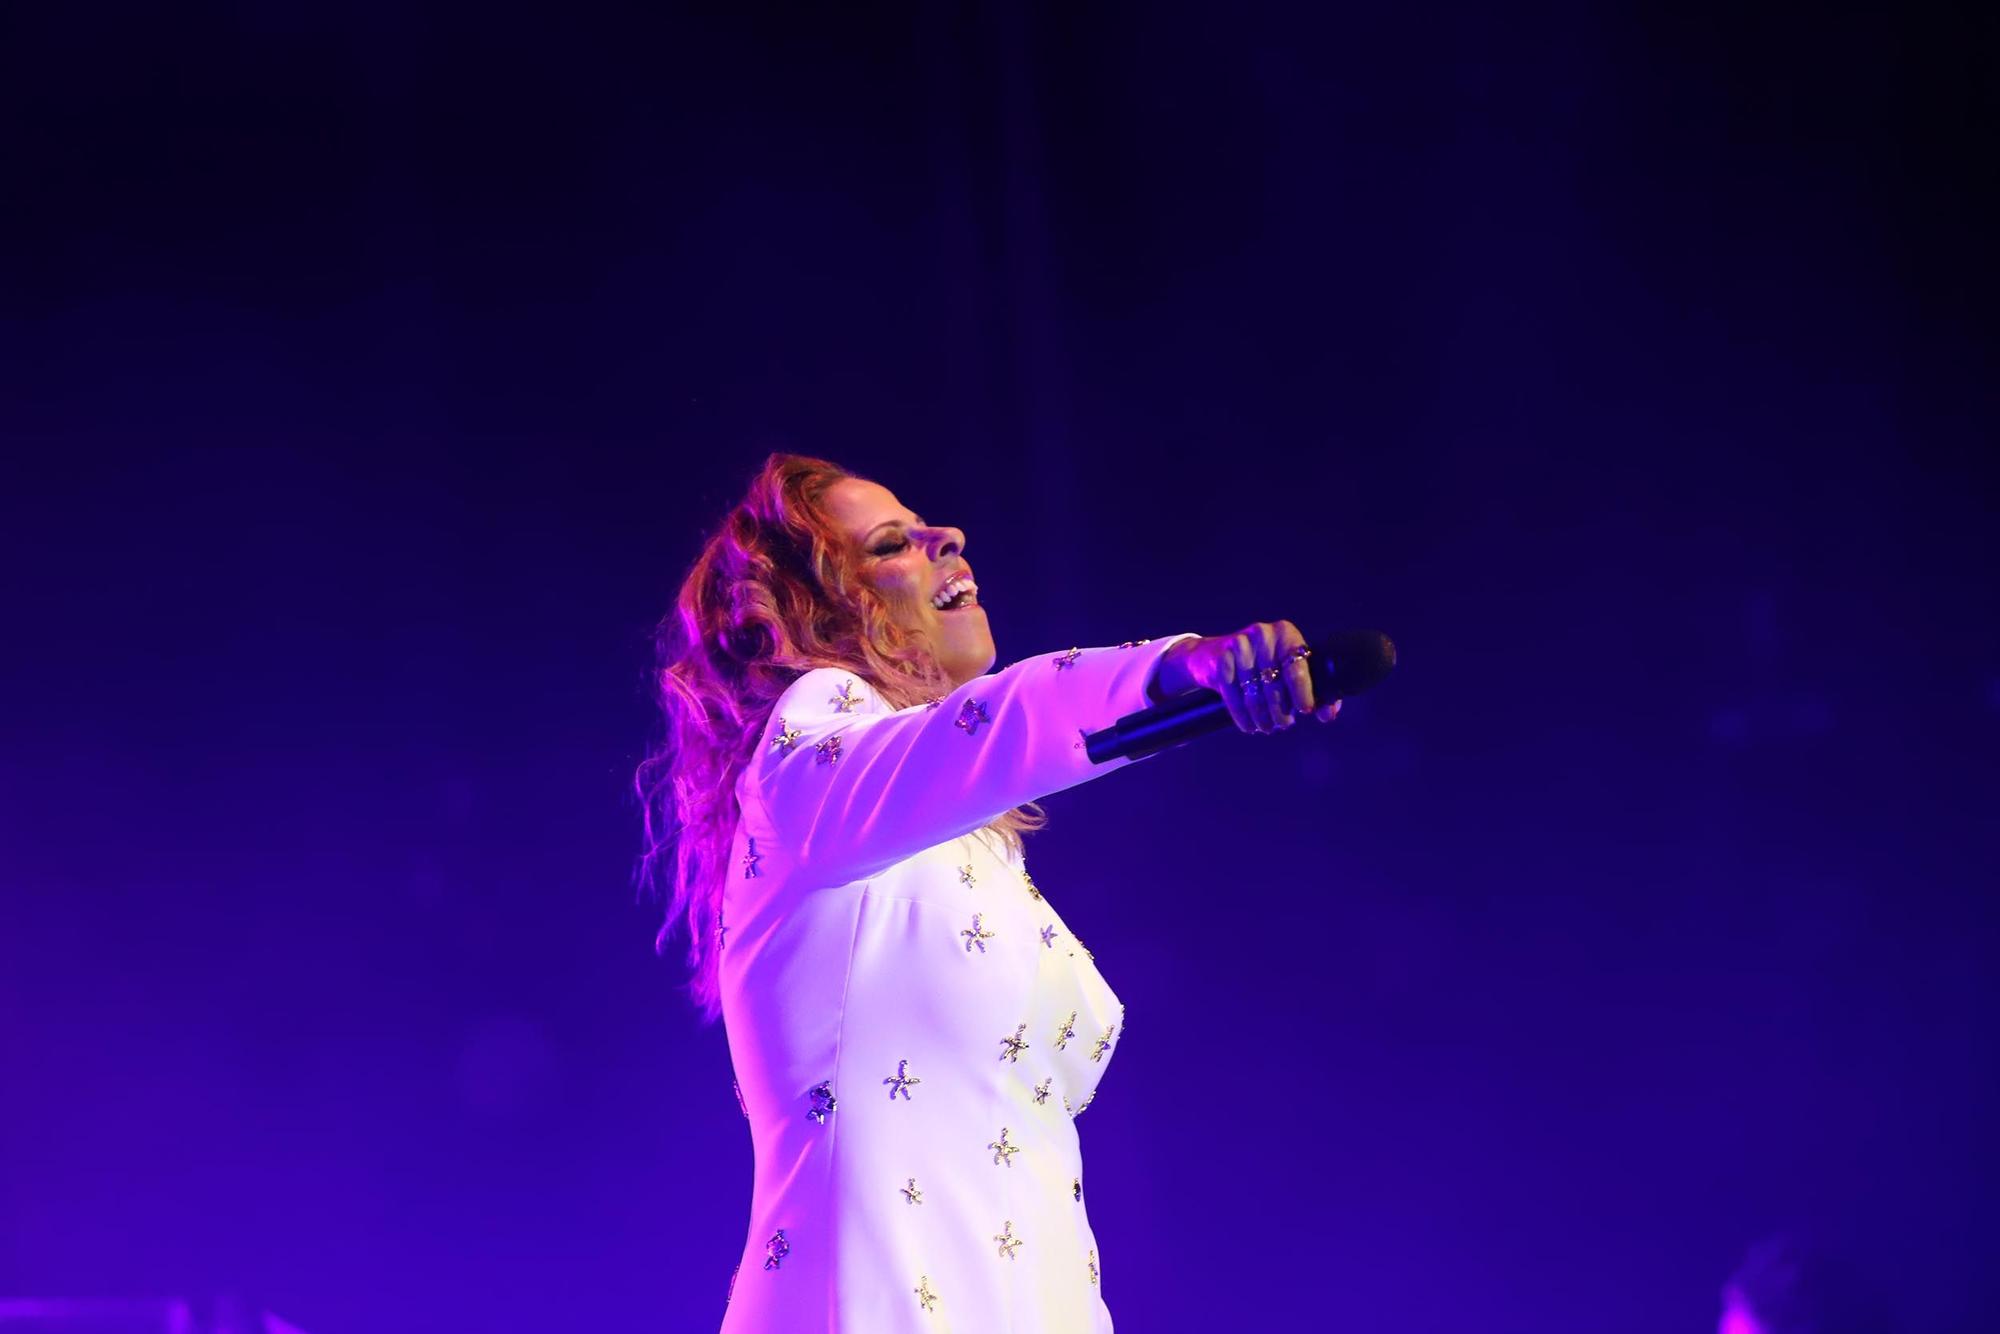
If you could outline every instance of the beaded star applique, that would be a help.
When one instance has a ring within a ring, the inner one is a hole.
[[[987,710],[983,703],[975,700],[968,700],[963,704],[955,725],[965,730],[969,736],[975,734],[979,725],[990,722]]]
[[[893,1101],[899,1092],[906,1101],[910,1100],[909,1087],[921,1082],[920,1078],[907,1076],[907,1060],[899,1060],[897,1073],[893,1076],[885,1078],[881,1083],[890,1086],[889,1097]]]
[[[1014,1258],[1014,1253],[1022,1244],[1021,1239],[1014,1237],[1011,1231],[1011,1219],[1004,1223],[1002,1234],[998,1234],[993,1238],[999,1245],[999,1254],[1010,1260]]]
[[[841,754],[842,737],[836,734],[828,737],[815,745],[814,749],[818,754],[820,763],[830,764],[836,762]]]
[[[829,1114],[836,1110],[837,1103],[830,1087],[830,1082],[822,1082],[811,1089],[809,1093],[813,1105],[808,1109],[806,1115],[817,1124],[824,1125]]]
[[[1082,656],[1082,649],[1075,647],[1057,656],[1054,661],[1058,671],[1063,670],[1071,667],[1077,659]]]
[[[755,838],[750,836],[747,840],[747,850],[743,860],[743,872],[744,878],[755,878],[760,874],[756,864],[761,860],[761,856],[754,851]]]
[[[1060,1026],[1054,1042],[1056,1050],[1065,1050],[1067,1041],[1076,1036],[1073,1024],[1078,1012],[1073,1010],[1067,1020]]]
[[[1040,934],[1043,943],[1049,948],[1053,948],[1054,937],[1058,934],[1052,925],[1045,925]]]
[[[988,1148],[994,1150],[994,1164],[999,1166],[1003,1163],[1010,1168],[1012,1156],[1020,1151],[1019,1147],[1008,1143],[1009,1129],[1004,1126],[998,1141],[989,1143]]]
[[[1091,1056],[1092,1062],[1101,1062],[1103,1056],[1113,1045],[1115,1026],[1108,1026],[1101,1037],[1097,1042]]]
[[[993,938],[996,933],[982,929],[981,922],[983,914],[975,913],[970,928],[961,930],[959,934],[965,938],[965,951],[970,953],[976,944],[982,955],[986,952],[985,940]]]
[[[1095,1256],[1094,1248],[1089,1251],[1088,1261],[1090,1280],[1093,1286],[1099,1286],[1099,1271]]]
[[[974,868],[970,863],[958,869],[958,877],[962,884],[973,888],[976,884],[976,876],[974,872]]]
[[[767,1257],[764,1264],[765,1270],[775,1270],[779,1268],[783,1259],[789,1255],[791,1248],[784,1229],[780,1227],[767,1242]]]
[[[850,693],[855,683],[851,680],[843,680],[837,689],[836,695],[829,698],[828,703],[834,705],[837,712],[848,713],[859,700]]]
[[[1081,1192],[1080,1177],[1078,1178],[1073,1178],[1072,1187],[1073,1200],[1080,1202],[1081,1196]]]
[[[938,1295],[930,1291],[927,1276],[920,1276],[920,1283],[914,1291],[918,1297],[922,1308],[927,1312],[931,1311],[938,1300]]]
[[[1016,1063],[1020,1053],[1029,1048],[1030,1044],[1024,1040],[1023,1036],[1027,1024],[1018,1025],[1014,1035],[1010,1037],[1003,1037],[1000,1041],[1003,1045],[1004,1049],[1000,1059]]]
[[[905,1187],[899,1189],[905,1196],[908,1203],[918,1205],[923,1203],[921,1189],[916,1187],[914,1177],[908,1179]]]
[[[1052,1075],[1034,1087],[1034,1100],[1038,1105],[1045,1104],[1051,1092]]]
[[[779,730],[771,739],[770,744],[778,749],[781,754],[789,754],[801,734],[799,730],[786,725],[784,719],[781,717],[776,720]]]
[[[1034,901],[1042,901],[1042,896],[1041,892],[1032,879],[1031,875],[1024,868],[1021,873],[1025,885]]]

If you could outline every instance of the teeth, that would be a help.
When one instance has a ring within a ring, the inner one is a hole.
[[[932,599],[934,608],[940,609],[962,590],[969,590],[976,596],[978,587],[975,581],[964,575],[956,575],[946,583]]]

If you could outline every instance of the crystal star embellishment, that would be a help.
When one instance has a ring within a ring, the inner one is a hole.
[[[1081,1196],[1081,1192],[1080,1177],[1078,1178],[1073,1178],[1072,1187],[1073,1200],[1080,1202]]]
[[[1023,881],[1031,896],[1035,901],[1041,901],[1043,896],[1030,875],[1024,868],[1022,872]]]
[[[1082,649],[1075,647],[1057,656],[1054,661],[1058,671],[1063,670],[1071,667],[1077,659],[1082,656]]]
[[[970,863],[958,869],[958,877],[962,883],[968,887],[976,886],[976,879],[974,868]]]
[[[975,945],[983,955],[986,951],[985,940],[993,938],[994,932],[983,930],[981,926],[982,914],[974,913],[971,928],[961,930],[959,934],[965,938],[965,948],[967,953],[971,952]]]
[[[988,1147],[994,1151],[994,1164],[999,1165],[1003,1163],[1010,1168],[1012,1156],[1020,1151],[1019,1147],[1008,1143],[1009,1129],[1004,1126],[998,1141],[989,1143]]]
[[[785,724],[784,719],[781,717],[776,720],[780,730],[771,738],[771,745],[778,748],[781,754],[789,754],[801,734],[798,729],[789,727]]]
[[[899,1189],[905,1196],[908,1203],[919,1206],[923,1203],[921,1189],[916,1187],[914,1176],[908,1179],[905,1187]]]
[[[1021,1239],[1014,1237],[1011,1231],[1011,1219],[1003,1224],[1003,1233],[995,1235],[994,1239],[999,1245],[998,1254],[1009,1259],[1014,1259],[1014,1253],[1022,1244]]]
[[[1085,1111],[1094,1099],[1097,1090],[1093,1089],[1085,1095],[1072,1114],[1072,1118],[1079,1116]]]
[[[829,1114],[836,1110],[837,1103],[828,1082],[822,1082],[811,1089],[809,1095],[813,1104],[805,1114],[817,1124],[824,1125]]]
[[[1038,1105],[1045,1104],[1051,1092],[1052,1075],[1034,1087],[1034,1100]]]
[[[1057,1050],[1065,1049],[1067,1041],[1076,1036],[1073,1025],[1078,1013],[1073,1010],[1068,1018],[1059,1028],[1054,1043]]]
[[[842,739],[838,734],[828,737],[815,745],[814,749],[818,754],[820,763],[830,764],[836,762],[840,756]]]
[[[933,710],[941,706],[944,701],[942,696],[932,696],[927,699],[924,707],[928,710]]]
[[[791,1248],[784,1229],[779,1228],[766,1244],[767,1256],[764,1265],[765,1270],[774,1270],[779,1268],[783,1259],[790,1254]]]
[[[1053,949],[1054,937],[1058,934],[1053,925],[1045,925],[1041,930],[1040,935],[1042,942],[1049,948]]]
[[[1031,1046],[1023,1037],[1027,1024],[1018,1025],[1014,1035],[1000,1039],[1004,1049],[1000,1059],[1016,1063],[1020,1053]]]
[[[744,878],[756,878],[760,873],[757,868],[757,864],[761,859],[761,855],[754,851],[755,838],[750,836],[747,840],[747,850],[742,862]]]
[[[978,726],[990,722],[985,704],[975,700],[967,700],[962,706],[955,725],[965,730],[969,736],[975,734]]]
[[[1106,1027],[1103,1035],[1097,1041],[1091,1056],[1092,1061],[1101,1062],[1103,1054],[1113,1046],[1113,1039],[1116,1025]]]
[[[848,714],[859,699],[851,694],[854,683],[852,680],[843,680],[834,696],[829,698],[828,703],[834,705],[837,712]]]
[[[910,1100],[909,1088],[917,1083],[922,1082],[920,1078],[907,1076],[907,1060],[899,1060],[897,1073],[893,1076],[885,1078],[882,1083],[889,1086],[889,1097],[893,1101],[899,1092],[906,1101]]]
[[[1096,1287],[1099,1283],[1099,1271],[1094,1248],[1089,1251],[1088,1264],[1091,1284]]]
[[[930,1312],[939,1299],[937,1294],[929,1289],[927,1276],[920,1276],[920,1283],[917,1288],[913,1290],[918,1297],[921,1306],[926,1312]]]

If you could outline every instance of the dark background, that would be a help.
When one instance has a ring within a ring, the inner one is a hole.
[[[1132,1011],[1131,1039],[1081,1129],[1120,1330],[1685,1331],[1713,1329],[1719,1285],[1757,1238],[1793,1228],[1853,1266],[1912,1331],[1994,1327],[1995,861],[2000,640],[1995,626],[1995,12],[1710,5],[705,7],[669,11],[381,4],[20,5],[0,25],[1,433],[0,1296],[243,1293],[309,1330],[714,1329],[747,1221],[751,1160],[720,1029],[698,1024],[628,882],[639,839],[629,774],[651,735],[646,640],[702,535],[773,447],[836,458],[967,533],[1005,663],[1037,651],[1275,619],[1389,630],[1403,665],[1329,729],[1213,740],[1058,798],[1030,856]]]

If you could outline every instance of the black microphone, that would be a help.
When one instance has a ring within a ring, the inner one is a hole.
[[[1139,758],[1183,743],[1198,735],[1232,726],[1232,719],[1219,692],[1204,688],[1184,692],[1160,704],[1123,716],[1108,728],[1083,734],[1087,756],[1096,765],[1120,758]],[[1307,661],[1316,707],[1372,687],[1386,677],[1396,662],[1396,648],[1387,636],[1377,631],[1344,631],[1313,644]]]

